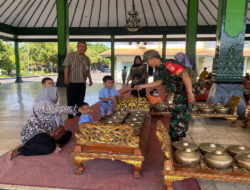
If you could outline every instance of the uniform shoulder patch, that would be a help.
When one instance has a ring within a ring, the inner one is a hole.
[[[178,64],[175,64],[170,62],[166,62],[165,65],[166,69],[167,69],[172,73],[178,76],[180,76],[185,70],[185,68]]]
[[[175,67],[170,63],[167,67],[167,69],[171,70],[169,71],[174,71],[175,69]]]

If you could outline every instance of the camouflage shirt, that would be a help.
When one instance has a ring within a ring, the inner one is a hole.
[[[163,82],[163,85],[167,86],[173,93],[181,93],[185,92],[185,86],[182,79],[183,74],[186,72],[186,68],[180,63],[174,60],[167,60],[166,62],[161,64],[160,67],[159,72],[160,80],[164,81]]]

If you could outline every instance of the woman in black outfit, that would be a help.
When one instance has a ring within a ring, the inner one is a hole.
[[[129,81],[132,80],[131,87],[132,88],[137,85],[145,84],[148,83],[148,76],[147,69],[147,65],[142,63],[142,60],[140,56],[135,56],[134,61],[134,63],[131,68],[130,71],[129,75],[127,79],[127,86],[129,85]],[[141,90],[139,92],[140,97],[146,97],[146,90],[145,88]],[[138,91],[136,90],[132,90],[131,93],[132,96],[137,97],[138,97]]]

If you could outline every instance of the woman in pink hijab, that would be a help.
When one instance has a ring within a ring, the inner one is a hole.
[[[188,67],[192,69],[192,65],[187,55],[181,52],[178,53],[174,56],[177,61],[181,63],[186,67]]]

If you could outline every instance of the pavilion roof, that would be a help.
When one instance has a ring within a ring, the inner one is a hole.
[[[185,28],[187,21],[187,8],[188,0],[134,0],[135,6],[142,25],[142,27],[138,32],[134,33],[126,31],[125,26],[128,15],[128,11],[131,10],[132,0],[68,0],[69,4],[69,17],[70,35],[123,35],[146,34],[185,34]],[[57,19],[56,0],[0,0],[0,32],[9,33],[17,35],[57,35]],[[218,0],[199,0],[198,25],[197,33],[202,34],[215,34],[217,18]],[[250,3],[248,2],[247,24],[250,24]]]
[[[127,11],[131,9],[132,4],[132,0],[69,0],[69,25],[72,27],[124,27],[126,23]],[[56,27],[57,25],[56,0],[0,0],[0,9],[1,15],[0,22],[15,27]],[[134,0],[136,10],[143,26],[145,27],[150,26],[154,27],[161,26],[185,26],[186,24],[187,6],[188,0]],[[199,6],[198,23],[200,25],[216,25],[218,1],[216,0],[200,0]]]

